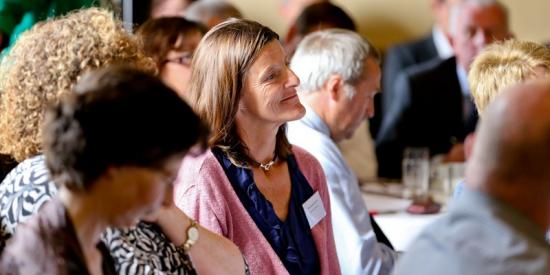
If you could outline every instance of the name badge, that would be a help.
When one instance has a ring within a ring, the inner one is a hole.
[[[326,216],[326,212],[323,203],[319,194],[319,192],[315,192],[307,201],[303,203],[303,208],[305,212],[310,228],[312,228],[321,220]]]

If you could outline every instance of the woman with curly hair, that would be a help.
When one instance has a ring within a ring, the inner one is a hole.
[[[0,251],[6,241],[17,229],[17,224],[26,221],[58,192],[45,163],[42,144],[43,137],[42,126],[47,105],[56,104],[72,93],[73,87],[84,73],[90,70],[115,64],[122,64],[133,67],[145,72],[156,73],[156,67],[153,61],[144,55],[139,39],[126,31],[119,20],[115,19],[110,12],[95,8],[75,12],[63,17],[41,23],[22,35],[0,65],[0,148],[0,152],[13,156],[20,164],[9,173],[0,185]],[[148,219],[154,223],[141,222],[135,227],[123,230],[109,229],[102,234],[102,241],[109,249],[119,274],[142,274],[157,273],[186,274],[194,272],[189,256],[198,272],[242,274],[245,270],[243,258],[237,247],[225,238],[214,234],[193,223],[185,214],[172,204],[163,208]],[[189,250],[190,244],[186,241],[189,232],[199,233],[200,239]]]

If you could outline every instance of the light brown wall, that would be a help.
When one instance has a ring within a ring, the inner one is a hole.
[[[359,31],[367,36],[377,46],[383,49],[394,43],[423,35],[429,30],[432,20],[429,5],[429,0],[333,0],[332,2],[338,5],[351,15],[359,26]],[[517,38],[539,42],[550,42],[550,0],[501,0],[510,9],[511,27]],[[285,0],[228,0],[239,8],[247,18],[259,21],[275,30],[283,36],[286,32],[287,27],[283,22],[278,13],[279,2]]]

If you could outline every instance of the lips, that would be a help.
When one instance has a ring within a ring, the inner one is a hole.
[[[282,99],[283,102],[286,101],[292,100],[297,98],[298,96],[296,92],[292,93],[291,95],[287,96]]]

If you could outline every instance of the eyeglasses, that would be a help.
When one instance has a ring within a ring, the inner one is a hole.
[[[189,53],[187,52],[185,53],[184,53],[180,56],[174,58],[168,59],[165,60],[164,63],[176,63],[185,66],[190,66],[193,57],[193,53]]]

